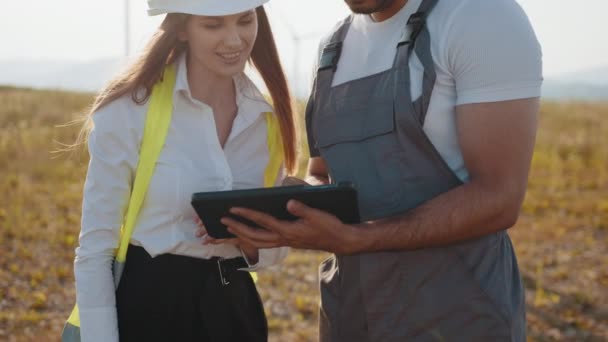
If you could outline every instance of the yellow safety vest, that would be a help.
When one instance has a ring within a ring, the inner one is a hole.
[[[114,282],[117,289],[125,265],[128,247],[136,221],[154,171],[155,164],[163,147],[171,120],[173,105],[173,95],[176,78],[175,65],[169,65],[165,70],[163,79],[154,86],[150,99],[150,103],[146,118],[144,132],[136,174],[130,199],[121,231],[121,238],[116,253],[113,268]],[[264,187],[271,187],[275,184],[284,160],[282,140],[278,121],[274,113],[265,113],[267,125],[267,141],[270,158],[264,173]],[[62,342],[80,342],[80,318],[77,304],[66,322],[62,335]],[[257,278],[254,272],[252,277]]]

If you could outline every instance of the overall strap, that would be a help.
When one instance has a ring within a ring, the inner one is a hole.
[[[313,141],[311,140],[312,134],[312,117],[315,109],[315,103],[318,99],[316,97],[317,89],[329,90],[332,85],[335,72],[337,69],[342,50],[342,46],[354,17],[350,15],[337,24],[330,38],[323,48],[320,58],[311,93],[305,109],[305,115],[306,129],[308,133],[308,142],[311,149],[311,156],[315,157],[319,154],[315,149]]]
[[[176,71],[174,65],[170,65],[165,68],[163,78],[154,87],[150,99],[149,107],[146,118],[143,138],[140,151],[140,155],[133,187],[123,226],[121,230],[121,239],[113,267],[115,287],[118,286],[126,258],[128,246],[133,233],[136,221],[147,192],[148,187],[154,172],[156,163],[164,145],[170,124],[173,110],[173,92],[176,80]]]
[[[338,23],[337,27],[323,49],[321,55],[315,83],[315,88],[328,89],[330,88],[333,81],[333,78],[338,65],[342,50],[343,42],[345,39],[353,19],[353,14]]]
[[[436,73],[430,47],[430,35],[426,23],[426,19],[439,0],[423,0],[417,12],[411,15],[406,25],[403,39],[398,43],[397,52],[394,63],[395,67],[402,67],[407,68],[406,77],[398,82],[410,82],[410,77],[409,60],[414,51],[424,68],[422,90],[422,94],[413,104],[416,115],[421,125],[423,125],[436,79]]]

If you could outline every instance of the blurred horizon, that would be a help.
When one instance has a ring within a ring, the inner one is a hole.
[[[134,57],[143,47],[164,16],[148,17],[146,13],[146,0],[125,0],[95,3],[72,0],[56,0],[52,2],[42,2],[34,0],[21,0],[10,5],[12,10],[0,12],[0,38],[3,42],[0,52],[0,84],[26,87],[84,91],[96,91],[115,74],[128,58]],[[600,34],[608,31],[608,24],[603,17],[608,11],[608,0],[586,0],[583,6],[573,6],[570,0],[517,0],[529,17],[543,49],[544,74],[547,82],[544,92],[551,98],[590,98],[608,100],[608,40]],[[312,70],[320,39],[340,19],[350,12],[342,0],[309,0],[305,2],[294,0],[272,0],[266,6],[284,67],[293,91],[298,97],[306,97],[312,77]],[[125,29],[126,3],[130,12],[128,30]],[[124,39],[127,31],[129,44]],[[603,44],[598,39],[607,40]]]

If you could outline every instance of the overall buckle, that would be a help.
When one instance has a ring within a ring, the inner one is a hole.
[[[407,26],[411,27],[411,34],[409,40],[411,42],[415,41],[415,40],[419,34],[422,30],[425,24],[425,13],[423,12],[417,12],[413,14],[412,14],[408,20],[407,25]]]
[[[331,43],[326,45],[323,49],[320,62],[319,63],[319,71],[331,68],[333,72],[335,72],[339,61],[342,49],[342,42],[337,42],[335,43]]]
[[[422,30],[425,24],[425,12],[416,12],[410,16],[407,22],[405,31],[398,44],[397,47],[400,47],[404,45],[409,45],[413,44],[415,40]]]

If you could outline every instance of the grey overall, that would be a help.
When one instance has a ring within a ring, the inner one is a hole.
[[[481,238],[441,248],[432,248],[410,251],[384,252],[344,256],[337,255],[323,262],[320,268],[322,304],[320,322],[320,341],[382,341],[525,341],[525,311],[524,292],[512,244],[505,231]],[[332,81],[340,56],[341,46],[353,17],[346,18],[338,27],[323,51],[313,91],[305,113],[312,156],[320,155],[327,163],[332,182],[351,181],[358,188],[361,219],[366,221],[401,214],[462,184],[445,162],[424,133],[423,126],[436,76],[430,48],[430,35],[424,24],[427,15],[435,5],[436,0],[424,0],[419,9],[405,24],[412,33],[408,40],[399,44],[393,67],[386,71],[333,87]],[[414,52],[424,67],[422,94],[416,101],[411,98],[409,59]]]

